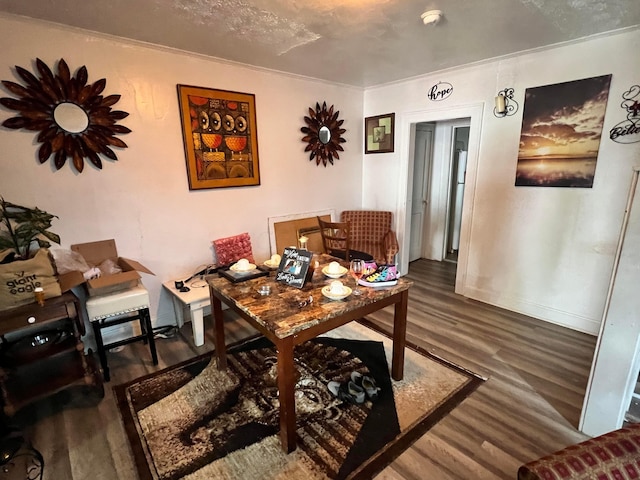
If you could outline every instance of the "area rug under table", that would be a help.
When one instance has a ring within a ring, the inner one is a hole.
[[[288,455],[282,451],[279,434],[279,407],[276,377],[276,351],[265,338],[255,339],[229,350],[228,371],[217,371],[215,358],[210,353],[114,388],[141,480],[175,480],[244,479],[322,479],[369,478],[382,469],[471,393],[483,381],[479,376],[418,349],[406,348],[404,380],[397,382],[390,379],[388,361],[391,357],[391,340],[355,322],[330,332],[330,334],[296,346],[295,363],[298,375],[296,386],[296,404],[298,448]],[[381,390],[377,399],[358,404],[345,403],[335,398],[326,387],[328,381],[346,381],[353,371],[373,377]]]

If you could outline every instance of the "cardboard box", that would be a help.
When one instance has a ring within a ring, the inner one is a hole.
[[[59,281],[62,291],[68,290],[75,286],[85,283],[90,296],[102,295],[127,289],[137,285],[140,278],[139,272],[155,275],[151,271],[137,261],[118,256],[115,240],[114,239],[71,245],[71,250],[80,253],[90,266],[98,266],[107,259],[111,259],[122,269],[121,273],[106,275],[85,282],[82,272],[70,272],[59,276]]]

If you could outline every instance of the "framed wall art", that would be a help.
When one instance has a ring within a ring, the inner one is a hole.
[[[515,186],[592,188],[593,186],[601,136],[611,80],[611,74],[595,77],[526,89]]]
[[[365,118],[365,154],[376,153],[388,153],[394,151],[394,131],[395,113],[388,114],[370,117]]]
[[[178,92],[188,178],[190,190],[229,187],[251,186],[260,184],[255,102],[255,96],[251,94],[182,85],[178,85]]]

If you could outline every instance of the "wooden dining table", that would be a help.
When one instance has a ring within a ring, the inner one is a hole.
[[[279,416],[280,436],[283,450],[288,453],[296,449],[296,430],[294,350],[295,346],[357,319],[389,306],[394,305],[393,343],[391,375],[394,380],[403,379],[408,296],[412,281],[399,277],[397,285],[374,288],[360,286],[361,295],[352,294],[341,300],[330,299],[321,292],[333,279],[322,274],[322,269],[332,261],[345,262],[325,254],[314,254],[312,263],[313,273],[300,289],[275,281],[275,270],[268,275],[243,281],[230,281],[227,277],[208,278],[214,326],[215,351],[218,369],[227,369],[227,354],[222,303],[226,305],[249,323],[274,344],[277,351],[277,378],[280,408]],[[344,276],[340,281],[354,288],[354,281]],[[270,293],[266,295],[259,293],[263,286],[270,286]]]

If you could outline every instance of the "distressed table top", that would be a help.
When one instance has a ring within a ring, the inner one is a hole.
[[[322,269],[332,261],[339,261],[343,266],[349,267],[345,262],[325,254],[315,254],[311,265],[317,261],[319,266],[315,268],[311,281],[307,281],[302,290],[274,281],[275,272],[271,272],[269,276],[262,277],[238,283],[234,283],[222,277],[211,278],[207,281],[215,295],[228,305],[235,305],[261,325],[279,338],[286,338],[325,321],[392,296],[408,289],[413,285],[412,281],[400,278],[395,286],[373,288],[361,286],[362,295],[357,296],[352,294],[343,300],[332,300],[322,295],[322,288],[334,281],[322,273]],[[348,274],[340,279],[347,287],[354,288],[354,281]],[[268,295],[261,295],[257,290],[264,285],[269,285],[272,292]]]

